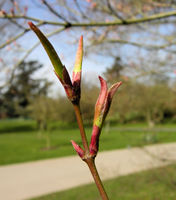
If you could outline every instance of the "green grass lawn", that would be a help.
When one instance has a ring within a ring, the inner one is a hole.
[[[109,180],[104,182],[108,195],[111,200],[176,200],[176,164],[168,166],[138,173],[126,176],[123,176],[115,179]],[[56,193],[41,197],[33,199],[34,200],[59,200],[57,199],[66,200],[71,200],[69,199],[78,200],[100,200],[100,198],[96,187],[93,183],[89,185],[87,185],[75,188],[65,191]]]
[[[56,127],[57,128],[49,132],[51,148],[46,148],[46,143],[47,133],[42,133],[40,137],[34,121],[26,120],[9,120],[7,121],[0,121],[0,165],[23,162],[36,160],[50,158],[72,155],[77,155],[74,151],[70,142],[71,138],[80,144],[80,136],[78,128],[64,128],[60,126]],[[131,125],[121,125],[107,129],[108,128],[104,127],[102,134],[100,138],[100,151],[110,150],[114,149],[125,148],[150,144],[172,142],[176,141],[176,125],[162,125],[158,126],[151,130],[148,129],[146,125],[141,124],[137,124]],[[89,138],[91,134],[91,128],[87,128],[86,131]]]

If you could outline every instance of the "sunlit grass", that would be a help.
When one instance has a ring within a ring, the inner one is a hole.
[[[10,120],[6,121],[0,121],[0,165],[23,162],[37,160],[41,159],[52,158],[71,155],[76,155],[74,151],[70,142],[71,138],[81,144],[79,130],[74,127],[68,127],[64,129],[61,125],[54,124],[55,129],[51,129],[52,126],[50,124],[50,131],[46,132],[40,134],[36,129],[36,125],[34,121],[26,120]],[[100,138],[100,151],[124,148],[128,148],[136,146],[141,146],[149,144],[163,143],[172,142],[176,141],[176,126],[172,125],[165,125],[159,126],[153,129],[148,129],[146,125],[136,124],[132,125],[129,124],[125,125],[121,125],[110,128],[104,127],[102,134]],[[89,139],[91,134],[91,128],[87,128],[86,131]],[[50,148],[48,148],[47,143],[47,138],[48,134],[50,139]]]

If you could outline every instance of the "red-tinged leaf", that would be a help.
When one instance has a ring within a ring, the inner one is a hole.
[[[122,83],[123,82],[118,82],[114,84],[109,88],[108,93],[108,99],[109,97],[112,101],[112,99],[115,93]]]
[[[98,152],[99,144],[99,138],[101,131],[101,130],[98,126],[94,125],[93,128],[92,132],[91,141],[89,147],[89,151],[92,156],[96,156],[97,152]]]
[[[84,151],[76,142],[75,143],[72,139],[71,142],[75,150],[82,159],[84,155]]]
[[[116,84],[112,85],[110,89],[108,91],[106,81],[101,77],[99,77],[101,85],[101,88],[99,96],[97,102],[95,106],[95,112],[94,116],[93,129],[91,138],[91,142],[89,148],[90,154],[95,157],[98,151],[99,143],[99,139],[101,132],[101,128],[102,130],[103,123],[108,113],[112,100],[113,97],[118,88],[122,83],[123,82],[114,83]]]
[[[103,118],[103,112],[105,105],[105,104],[107,97],[108,92],[107,85],[106,81],[101,77],[99,75],[100,85],[101,83],[101,88],[100,93],[95,106],[94,122],[94,126],[95,125],[99,127],[101,127],[102,122]]]
[[[105,120],[106,117],[109,111],[112,101],[113,97],[115,93],[122,83],[123,82],[118,82],[114,84],[109,88],[107,97],[106,104],[104,112],[103,120]]]

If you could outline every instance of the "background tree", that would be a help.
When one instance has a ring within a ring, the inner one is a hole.
[[[2,103],[1,106],[1,112],[5,113],[4,114],[0,114],[9,117],[16,117],[20,116],[23,117],[27,117],[28,115],[27,107],[30,103],[31,101],[35,101],[35,99],[38,95],[42,95],[46,96],[49,88],[50,84],[47,80],[42,78],[40,79],[35,79],[33,78],[33,74],[40,69],[43,66],[36,61],[30,61],[28,62],[24,62],[19,65],[14,76],[11,83],[7,89],[4,92],[2,88],[1,93],[4,95],[1,98]]]
[[[65,122],[71,125],[73,123],[75,123],[76,118],[73,110],[71,106],[72,106],[68,100],[65,96],[59,96],[56,100],[56,107],[55,120],[58,120],[62,122],[63,123]]]
[[[153,127],[156,123],[159,123],[163,121],[165,111],[167,110],[168,106],[172,101],[173,92],[172,91],[167,85],[163,84],[158,84],[151,86],[139,85],[139,87],[135,95],[139,97],[137,98],[136,99],[135,107],[137,111],[144,115],[145,118],[147,123],[148,123],[149,127]]]
[[[94,111],[95,105],[99,92],[99,87],[95,86],[94,84],[90,84],[82,81],[82,88],[81,105],[83,118],[85,123],[90,124],[92,124],[92,122],[94,115]]]
[[[116,80],[120,80],[122,77],[122,70],[124,70],[124,67],[120,58],[121,57],[115,57],[114,62],[111,67],[108,67],[104,73],[105,77],[109,84],[110,82],[111,84],[115,82]]]
[[[117,121],[123,123],[131,121],[135,122],[136,121],[145,121],[151,128],[154,124],[159,123],[163,121],[164,117],[166,117],[165,113],[169,112],[172,113],[171,110],[174,110],[174,107],[171,108],[171,104],[173,107],[174,97],[174,93],[171,86],[170,87],[169,81],[167,75],[163,74],[159,75],[160,74],[151,74],[144,79],[136,79],[125,76],[125,66],[122,66],[119,59],[117,58],[113,65],[106,70],[104,74],[107,80],[112,83],[116,80],[125,80],[123,85],[121,90],[120,88],[118,97],[115,97],[112,111],[110,116]]]
[[[29,115],[32,119],[36,120],[37,124],[38,132],[38,137],[41,138],[42,136],[45,137],[46,141],[46,149],[50,149],[51,147],[51,141],[50,137],[51,133],[51,129],[49,128],[48,124],[56,119],[55,116],[57,112],[56,107],[56,100],[55,100],[44,95],[39,95],[41,96],[37,96],[34,101],[33,100],[27,108]]]

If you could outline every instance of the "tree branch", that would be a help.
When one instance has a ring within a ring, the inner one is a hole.
[[[39,41],[31,47],[19,61],[15,64],[13,68],[11,77],[10,77],[9,81],[4,84],[0,86],[0,90],[1,89],[10,84],[12,81],[15,74],[15,71],[20,64],[30,55],[35,48],[37,48],[38,45],[40,45],[40,41]],[[46,35],[46,37],[50,37],[61,32],[65,30],[65,28],[60,28]]]
[[[70,27],[82,27],[103,26],[109,26],[126,25],[136,24],[153,21],[155,20],[167,18],[172,16],[176,16],[176,11],[169,11],[171,12],[167,12],[156,14],[153,15],[140,18],[126,19],[124,24],[124,22],[120,20],[116,20],[111,22],[94,22],[72,23],[71,22],[68,24],[69,23],[64,22],[66,23],[52,21],[42,20],[37,18],[29,17],[31,16],[17,15],[4,15],[0,16],[0,19],[13,18],[21,19],[25,19],[35,21],[39,23],[54,25],[58,26],[62,26],[67,27],[69,24],[69,28]]]
[[[18,39],[24,35],[31,30],[29,29],[25,29],[25,30],[16,36],[10,39],[4,43],[0,45],[0,49],[4,48],[5,47]],[[44,22],[42,22],[38,24],[35,26],[40,26],[44,24]]]
[[[19,28],[25,30],[27,29],[24,27],[16,21],[15,20],[11,18],[12,19],[8,18],[8,20]]]
[[[37,22],[43,24],[47,24],[61,26],[66,26],[67,23],[61,22],[55,22],[51,21],[43,20],[36,18],[25,15],[11,15],[7,14],[5,15],[0,15],[0,19],[24,19]]]
[[[83,18],[90,20],[91,20],[82,10],[80,4],[79,6],[79,2],[76,0],[75,1],[76,6],[82,17]]]
[[[92,42],[91,46],[92,45],[98,45],[103,43],[101,42],[106,43],[113,43],[126,44],[138,47],[143,48],[147,50],[155,50],[164,49],[172,45],[175,45],[176,43],[176,42],[164,44],[162,45],[151,45],[141,44],[136,42],[126,41],[128,40],[112,39],[104,39],[100,41],[96,41]],[[171,51],[167,49],[166,51],[173,52]]]
[[[0,44],[0,49],[4,48],[5,47],[11,43],[15,41],[21,37],[30,30],[28,29],[25,30],[16,36],[2,44],[1,46]]]
[[[60,19],[61,19],[67,23],[69,23],[66,19],[66,18],[62,16],[49,4],[48,3],[46,0],[42,0],[43,4],[49,9],[50,12],[51,10],[51,14],[52,13]]]
[[[107,4],[107,6],[114,16],[115,16],[119,19],[124,23],[126,23],[126,21],[115,11],[111,5],[110,1],[108,0],[106,0]]]

